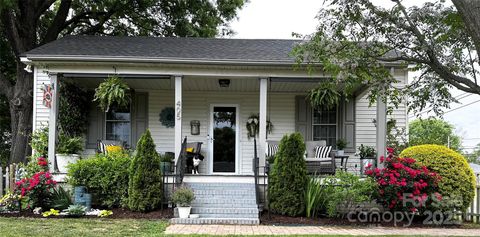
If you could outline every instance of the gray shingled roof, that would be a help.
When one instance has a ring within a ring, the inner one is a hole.
[[[29,59],[52,57],[59,58],[74,58],[78,57],[101,58],[133,58],[156,59],[178,59],[228,61],[261,62],[293,62],[293,58],[288,55],[295,44],[299,44],[299,40],[254,39],[225,39],[203,38],[171,38],[149,37],[120,37],[98,36],[68,36],[29,51],[24,54]]]

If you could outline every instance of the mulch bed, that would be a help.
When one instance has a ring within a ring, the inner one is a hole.
[[[298,217],[292,217],[275,214],[271,213],[269,216],[268,211],[265,211],[261,214],[260,221],[262,225],[294,226],[338,226],[361,227],[394,227],[395,225],[394,221],[388,222],[378,222],[372,223],[358,222],[351,222],[346,218],[338,218],[318,217],[314,218]],[[463,225],[425,225],[423,222],[424,218],[414,218],[411,225],[407,227],[424,228],[470,228]],[[396,227],[403,227],[408,222],[399,222],[401,223],[396,223]]]
[[[109,209],[107,210],[112,210],[113,214],[106,218],[115,219],[169,219],[173,217],[173,209],[169,208],[165,208],[162,210],[158,210],[146,213],[136,212],[131,211],[126,209],[118,208]],[[22,211],[18,213],[0,213],[0,217],[18,217],[39,218],[45,218],[41,215],[36,215],[31,211]],[[64,216],[51,216],[47,218],[68,218],[70,217]],[[100,217],[94,216],[84,216],[83,218],[98,218]]]

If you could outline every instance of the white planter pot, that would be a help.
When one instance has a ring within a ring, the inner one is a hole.
[[[179,215],[179,218],[188,218],[190,214],[191,208],[192,207],[177,207]]]
[[[337,155],[339,156],[343,156],[344,154],[344,150],[337,150]]]
[[[56,154],[56,160],[58,169],[60,173],[67,173],[68,170],[67,167],[70,164],[75,163],[80,159],[80,155],[76,154]]]

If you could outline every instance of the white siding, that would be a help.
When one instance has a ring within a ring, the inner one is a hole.
[[[251,114],[258,113],[259,107],[259,94],[254,92],[201,92],[185,91],[183,97],[183,114],[182,127],[183,137],[187,136],[188,142],[203,142],[202,149],[202,154],[206,157],[200,168],[200,173],[208,173],[209,159],[207,137],[210,127],[210,108],[211,104],[235,104],[239,106],[239,119],[237,129],[240,134],[239,139],[239,152],[238,150],[240,174],[252,174],[252,159],[254,155],[253,146],[253,139],[248,140],[245,128],[245,124],[247,119]],[[149,128],[157,146],[157,150],[162,153],[174,150],[174,129],[163,126],[159,121],[159,114],[162,109],[169,106],[173,106],[173,91],[167,91],[153,90],[149,92]],[[269,139],[280,140],[284,134],[294,132],[295,128],[295,94],[290,94],[270,93],[269,98],[270,101],[268,109],[274,128],[272,134],[269,134]],[[200,120],[200,135],[190,135],[190,120]],[[264,152],[263,148],[258,147],[258,152]]]
[[[34,72],[34,90],[33,94],[34,100],[33,125],[34,130],[48,125],[49,115],[49,108],[45,107],[43,103],[43,91],[42,89],[44,84],[50,84],[50,80],[48,75],[40,68],[35,67]]]
[[[370,146],[376,146],[376,128],[373,122],[372,123],[373,119],[376,119],[376,105],[369,106],[368,96],[368,92],[366,92],[360,96],[356,100],[356,146],[358,147],[362,144]],[[394,109],[391,115],[388,115],[387,120],[391,119],[395,119],[397,122],[397,128],[406,128],[408,124],[408,118],[407,114],[406,101],[403,102],[398,108]],[[405,86],[407,82],[408,74],[406,70],[397,69],[395,72],[394,77],[400,82],[394,85],[399,88]]]

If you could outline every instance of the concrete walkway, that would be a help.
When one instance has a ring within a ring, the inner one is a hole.
[[[251,226],[245,225],[182,225],[178,224],[167,227],[165,234],[169,235],[174,234],[197,234],[220,235],[412,235],[435,236],[480,236],[480,229],[463,229],[453,228],[449,229],[445,228],[405,228],[383,227],[350,227],[328,226],[271,226],[255,225]]]

